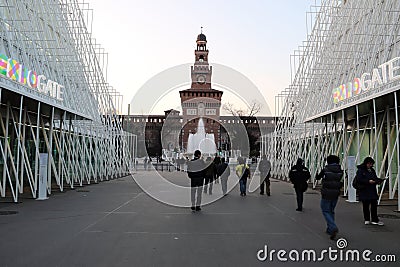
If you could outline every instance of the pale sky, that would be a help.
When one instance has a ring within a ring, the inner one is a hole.
[[[183,0],[172,0],[168,1],[154,0],[143,1],[135,0],[86,0],[93,11],[93,36],[108,54],[108,83],[124,96],[123,113],[127,113],[127,107],[138,89],[156,74],[177,65],[194,62],[195,40],[203,25],[203,33],[207,36],[210,65],[217,63],[234,69],[249,78],[258,88],[264,96],[272,112],[274,112],[275,95],[290,85],[290,55],[307,38],[306,13],[315,0],[255,0],[241,1],[203,0],[199,1]],[[174,105],[179,105],[179,97],[177,93]],[[225,101],[229,101],[229,95],[226,95]],[[161,107],[165,110],[173,107]],[[189,79],[190,69],[187,73]]]

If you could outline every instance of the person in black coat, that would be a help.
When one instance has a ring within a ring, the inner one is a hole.
[[[377,213],[377,204],[378,196],[377,192],[376,185],[381,183],[383,180],[378,178],[374,169],[373,168],[375,161],[370,157],[366,157],[361,165],[357,165],[358,169],[356,174],[356,178],[361,187],[358,191],[359,196],[359,200],[363,202],[363,208],[364,220],[366,225],[371,224],[383,226],[385,224],[379,220]]]
[[[327,228],[326,232],[329,234],[331,239],[334,240],[338,232],[338,228],[335,222],[335,208],[337,204],[340,193],[341,187],[343,186],[342,179],[343,175],[343,171],[339,165],[340,161],[339,157],[335,155],[329,155],[327,158],[327,165],[323,169],[317,176],[316,179],[318,180],[322,179],[321,198],[320,204],[322,212],[327,224]]]
[[[303,194],[306,190],[308,186],[307,182],[311,177],[311,175],[309,171],[304,165],[304,161],[300,158],[296,161],[296,165],[292,166],[292,167],[289,173],[289,178],[292,183],[293,183],[296,194],[297,203],[297,207],[296,211],[302,211],[303,207],[302,208],[303,202]]]
[[[191,205],[192,203],[191,209],[192,211],[197,210],[195,211],[200,211],[201,209],[202,189],[204,181],[205,172],[205,168],[206,166],[204,161],[200,158],[201,156],[201,152],[197,149],[194,153],[194,159],[188,162],[188,176],[191,180]],[[196,196],[197,194],[197,198],[196,200]]]
[[[221,178],[221,182],[222,192],[224,196],[227,195],[227,184],[228,178],[230,175],[230,168],[228,164],[228,163],[225,162],[225,158],[223,158],[222,157],[221,162],[217,167],[217,176]]]
[[[205,173],[204,194],[207,194],[207,189],[209,195],[212,195],[213,185],[213,183],[216,177],[216,166],[214,162],[215,161],[212,161],[211,157],[207,157],[205,162],[206,166]]]
[[[265,185],[265,190],[267,195],[270,196],[270,179],[271,175],[270,172],[271,168],[271,164],[269,160],[267,159],[266,155],[263,155],[262,159],[259,164],[258,169],[259,167],[260,177],[260,194],[263,195],[264,195],[264,187]]]

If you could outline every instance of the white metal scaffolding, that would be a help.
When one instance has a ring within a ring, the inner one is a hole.
[[[400,186],[398,169],[400,164],[398,90],[400,89],[398,63],[400,52],[400,1],[396,0],[320,0],[311,8],[307,18],[312,18],[312,24],[307,21],[307,26],[311,26],[307,38],[291,57],[292,84],[278,96],[276,102],[280,103],[280,114],[274,133],[263,137],[265,153],[270,156],[273,167],[273,176],[283,179],[287,179],[290,166],[294,165],[298,157],[303,158],[311,171],[314,185],[316,186],[315,175],[323,166],[328,155],[333,153],[341,157],[343,169],[347,169],[347,156],[355,156],[358,164],[367,156],[373,157],[376,161],[375,167],[380,178],[388,178],[383,185],[379,187],[380,199],[397,199]],[[400,200],[397,207],[400,211]]]
[[[68,0],[0,0],[0,85],[0,197],[9,197],[18,202],[18,195],[27,194],[37,198],[40,153],[48,153],[47,191],[49,195],[55,189],[63,190],[65,185],[71,188],[127,175],[134,161],[135,136],[122,131],[120,115],[122,98],[106,81],[108,56],[92,37],[91,30],[92,11],[84,1]],[[39,79],[36,73],[63,86],[62,98],[52,97],[49,92],[35,90],[41,85],[31,86]],[[17,66],[16,77],[9,73],[13,64]],[[30,74],[35,73],[31,81],[26,81],[28,69]]]

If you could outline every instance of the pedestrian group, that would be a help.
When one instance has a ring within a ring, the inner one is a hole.
[[[215,157],[212,161],[212,158],[208,156],[204,162],[201,157],[201,151],[196,150],[194,154],[194,158],[188,162],[188,175],[191,181],[191,211],[201,211],[201,205],[202,193],[211,195],[213,192],[213,182],[220,180],[221,184],[222,192],[225,197],[228,193],[227,182],[231,172],[227,161],[223,158]],[[333,241],[339,232],[339,229],[335,221],[335,211],[343,184],[343,180],[344,172],[341,167],[339,157],[335,155],[329,155],[326,159],[326,164],[316,176],[316,180],[321,180],[321,194],[320,207],[324,218],[326,222],[326,232]],[[359,199],[362,203],[364,219],[366,225],[372,224],[373,225],[384,226],[383,222],[379,220],[377,213],[378,193],[377,195],[376,185],[382,183],[384,179],[379,179],[373,167],[375,162],[370,156],[364,159],[363,163],[357,166],[358,170],[356,174],[354,185],[357,183],[357,188]],[[297,206],[296,211],[303,212],[303,195],[306,191],[308,187],[308,181],[311,177],[310,172],[304,163],[304,159],[298,158],[296,164],[292,166],[289,172],[289,178],[295,190]],[[260,173],[260,195],[271,195],[270,185],[271,169],[271,164],[264,154],[258,165],[258,169]],[[243,158],[239,157],[238,164],[235,168],[235,173],[239,181],[240,196],[246,196],[247,180],[250,176],[250,168]]]
[[[341,167],[339,157],[335,155],[329,155],[326,159],[327,164],[316,176],[316,180],[321,180],[321,196],[320,207],[327,226],[326,232],[333,241],[340,230],[335,221],[335,210],[343,185],[343,178],[344,172]],[[359,195],[359,199],[363,204],[364,223],[367,225],[370,224],[384,226],[383,222],[379,220],[377,213],[377,205],[378,197],[376,185],[381,183],[385,180],[378,178],[374,169],[373,170],[374,160],[370,157],[366,157],[363,163],[357,166],[358,170],[354,179],[358,182],[357,190]],[[290,181],[293,183],[296,194],[297,203],[297,207],[296,211],[303,212],[303,194],[307,189],[308,185],[307,181],[312,177],[309,171],[304,165],[304,162],[300,157],[294,166],[290,169],[289,176]]]

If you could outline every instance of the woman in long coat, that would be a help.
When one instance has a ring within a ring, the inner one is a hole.
[[[360,186],[360,189],[358,189],[359,199],[363,204],[363,212],[365,224],[366,225],[370,224],[382,226],[385,224],[379,220],[377,213],[377,208],[378,196],[377,192],[376,185],[381,183],[383,180],[378,178],[374,169],[373,168],[375,161],[370,157],[366,157],[361,165],[356,166],[358,167],[356,177],[357,181]]]

